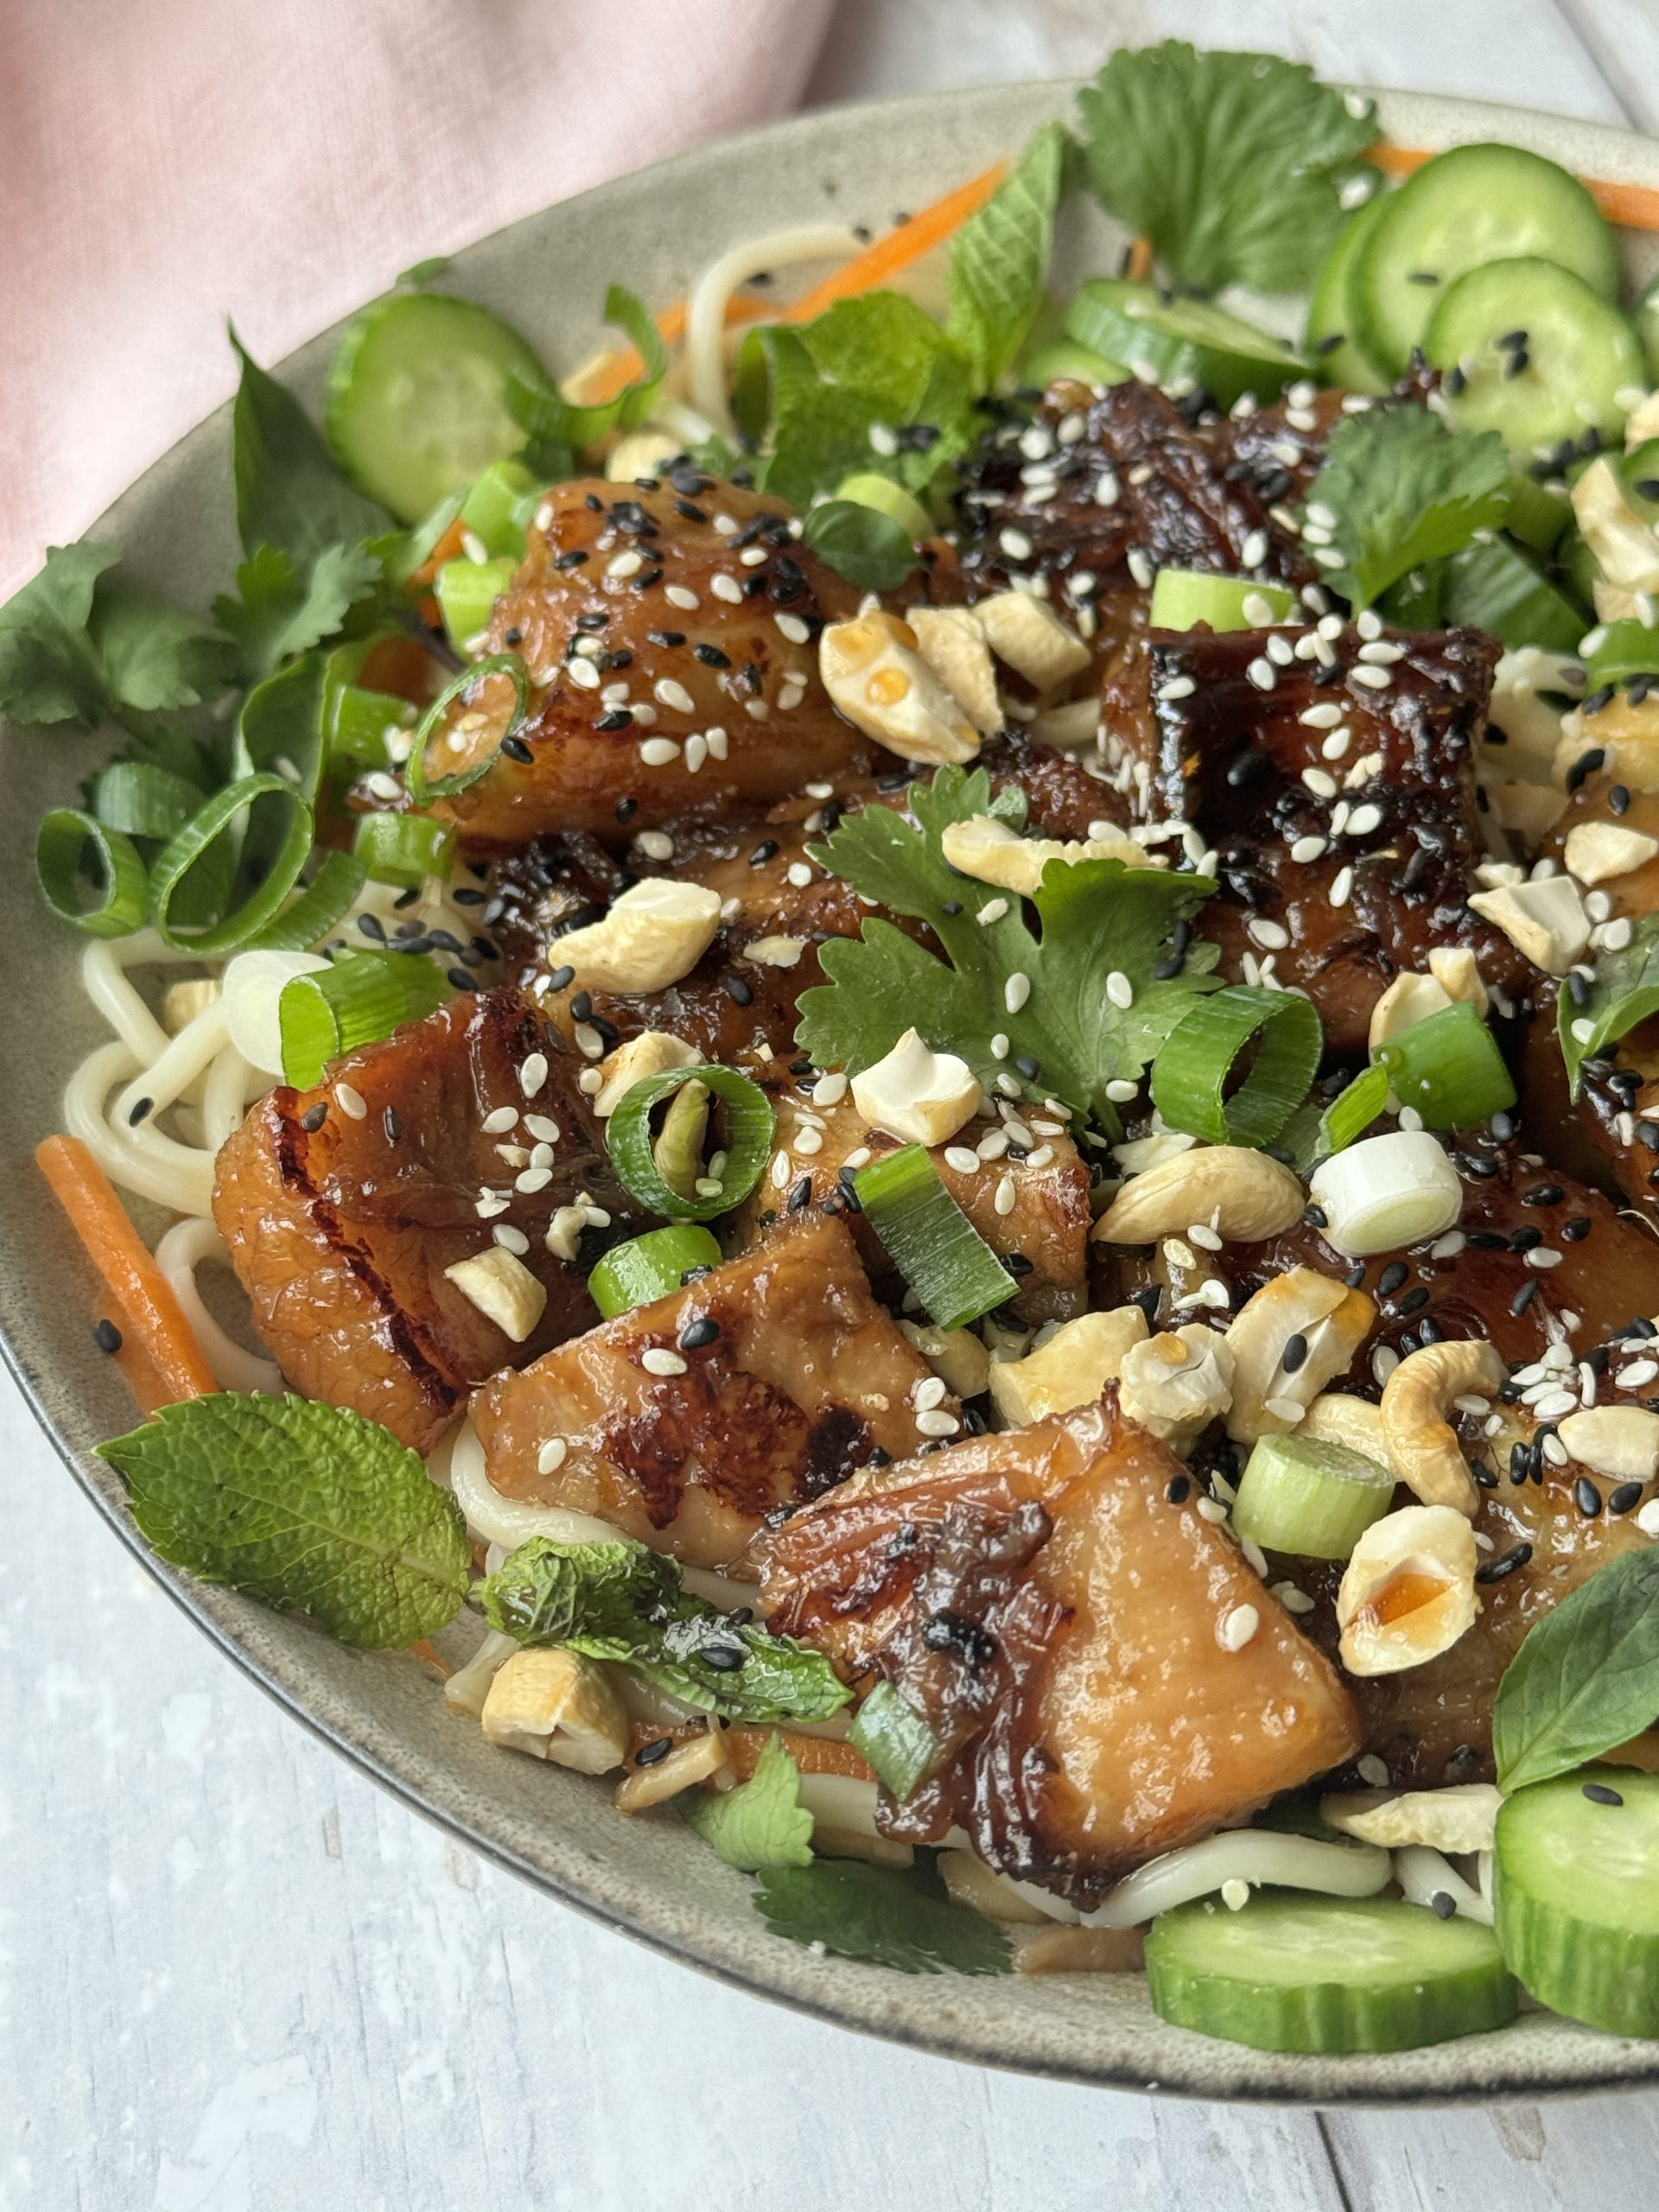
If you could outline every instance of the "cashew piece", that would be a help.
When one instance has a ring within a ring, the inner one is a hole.
[[[1300,1432],[1305,1408],[1329,1382],[1345,1372],[1375,1319],[1376,1306],[1367,1295],[1313,1269],[1298,1266],[1274,1277],[1249,1299],[1228,1327],[1225,1338],[1235,1357],[1233,1397],[1227,1420],[1228,1435],[1235,1441],[1254,1443],[1263,1435]],[[1294,1334],[1304,1338],[1303,1360],[1287,1375],[1281,1366],[1286,1344]]]
[[[1351,1675],[1370,1676],[1398,1672],[1425,1663],[1447,1649],[1471,1627],[1482,1609],[1474,1579],[1479,1556],[1470,1524],[1450,1505],[1421,1505],[1398,1509],[1370,1525],[1358,1539],[1342,1579],[1336,1605],[1341,1662]]]
[[[1237,1147],[1213,1145],[1167,1159],[1129,1180],[1096,1224],[1092,1235],[1103,1242],[1150,1245],[1167,1235],[1179,1235],[1193,1223],[1210,1223],[1226,1242],[1253,1243],[1287,1230],[1300,1219],[1306,1202],[1301,1183],[1287,1166],[1260,1151]]]
[[[1380,1408],[1389,1465],[1424,1504],[1451,1506],[1471,1521],[1478,1510],[1479,1494],[1446,1414],[1456,1397],[1473,1394],[1496,1398],[1508,1372],[1496,1348],[1485,1342],[1444,1342],[1421,1348],[1400,1363],[1384,1385]]]

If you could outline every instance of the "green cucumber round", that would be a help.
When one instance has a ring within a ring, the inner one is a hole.
[[[1167,297],[1151,286],[1121,279],[1100,278],[1083,285],[1065,315],[1067,337],[1112,361],[1124,361],[1133,373],[1166,386],[1188,379],[1209,392],[1218,405],[1227,409],[1247,391],[1269,397],[1306,372],[1306,365],[1293,348],[1208,301]]]
[[[516,370],[534,379],[544,375],[534,349],[503,320],[475,303],[428,292],[404,292],[378,301],[357,317],[346,333],[331,368],[324,417],[324,431],[338,461],[357,484],[404,523],[414,523],[446,496],[465,492],[489,464],[517,454],[527,438],[505,403],[508,375]]]
[[[1509,1966],[1535,1998],[1558,2012],[1613,2033],[1659,2037],[1659,1776],[1617,1768],[1596,1768],[1525,1788],[1507,1800],[1498,1815],[1496,1840],[1495,1899],[1497,1936]],[[1585,1795],[1586,1784],[1623,1799],[1618,1805],[1596,1802]]]
[[[1465,273],[1503,258],[1539,257],[1574,272],[1605,302],[1618,297],[1619,270],[1615,237],[1584,184],[1544,157],[1509,146],[1477,143],[1438,156],[1381,203],[1383,210],[1357,256],[1351,287],[1355,340],[1387,372],[1403,374],[1446,289]]]
[[[1068,378],[1103,388],[1128,381],[1130,371],[1084,346],[1062,338],[1037,348],[1028,356],[1020,372],[1021,384],[1044,390],[1057,379]]]
[[[1311,295],[1304,348],[1317,372],[1325,384],[1363,393],[1380,394],[1389,391],[1390,381],[1385,371],[1366,353],[1354,335],[1355,312],[1351,295],[1351,280],[1360,251],[1382,214],[1386,201],[1380,193],[1350,217],[1320,267]]]
[[[1446,561],[1440,605],[1443,622],[1481,628],[1510,650],[1530,645],[1562,654],[1573,654],[1591,620],[1585,608],[1546,575],[1529,556],[1503,536],[1467,546]]]
[[[1592,428],[1610,441],[1621,433],[1627,411],[1625,394],[1646,383],[1646,363],[1635,334],[1626,319],[1581,277],[1547,259],[1530,257],[1493,261],[1471,270],[1446,289],[1424,333],[1424,351],[1434,367],[1459,372],[1451,409],[1459,429],[1499,431],[1513,452],[1529,459]]]
[[[1423,1907],[1389,1898],[1350,1899],[1257,1892],[1236,1912],[1205,1899],[1160,1916],[1146,1940],[1146,1963],[1154,2008],[1164,2020],[1218,2038],[1267,2050],[1328,2054],[1408,2049],[1502,2026],[1516,2016],[1516,1991],[1491,1929],[1466,1919],[1441,1920]]]

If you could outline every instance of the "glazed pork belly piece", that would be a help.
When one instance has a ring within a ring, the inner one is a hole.
[[[1512,1007],[1525,1001],[1537,972],[1506,938],[1466,908],[1484,852],[1472,768],[1499,647],[1474,629],[1372,636],[1332,616],[1304,629],[1147,633],[1106,682],[1102,706],[1108,752],[1141,820],[1212,853],[1220,890],[1198,925],[1223,946],[1223,972],[1252,981],[1263,973],[1306,993],[1320,1014],[1329,1052],[1363,1055],[1375,1002],[1398,973],[1422,969],[1432,947],[1465,947],[1476,954],[1484,983]]]
[[[628,1535],[699,1567],[737,1567],[768,1515],[820,1495],[861,1465],[913,1453],[923,1437],[914,1397],[932,1373],[872,1294],[850,1236],[835,1219],[806,1218],[668,1296],[587,1332],[518,1373],[500,1374],[475,1398],[473,1412],[492,1484],[505,1496],[599,1516]],[[953,1401],[931,1409],[954,1421]]]
[[[892,1836],[935,1843],[959,1827],[989,1866],[1089,1907],[1122,1875],[1145,1859],[1241,1820],[1272,1796],[1341,1764],[1361,1742],[1354,1707],[1335,1669],[1267,1591],[1231,1537],[1198,1510],[1202,1492],[1167,1449],[1121,1417],[1111,1385],[1101,1402],[1032,1427],[969,1440],[906,1466],[864,1475],[791,1517],[760,1548],[771,1627],[817,1643],[846,1676],[886,1678],[930,1721],[940,1747],[931,1770],[903,1805],[883,1795],[877,1823]]]
[[[817,675],[817,637],[824,622],[852,613],[861,595],[803,546],[779,505],[692,471],[628,486],[585,478],[553,486],[529,532],[525,558],[494,609],[484,652],[520,653],[532,678],[531,715],[517,739],[518,758],[499,754],[479,782],[440,804],[473,850],[510,850],[547,831],[613,832],[620,804],[631,800],[639,828],[693,811],[721,816],[736,804],[770,801],[869,753],[866,741],[832,709]],[[479,707],[455,706],[448,726],[461,742],[448,775],[496,742],[508,698],[502,678]]]
[[[478,1382],[504,1366],[532,1358],[596,1319],[585,1277],[603,1244],[645,1220],[613,1176],[572,1057],[531,1005],[508,989],[455,997],[429,1017],[344,1057],[314,1090],[279,1085],[256,1105],[219,1154],[213,1212],[262,1338],[296,1389],[381,1422],[413,1449],[429,1450]],[[509,1335],[445,1270],[492,1252],[513,1257],[545,1298],[539,1316],[522,1336]],[[556,1258],[544,1240],[556,1211],[586,1202],[591,1215],[576,1264]],[[537,1147],[551,1157],[543,1174]]]

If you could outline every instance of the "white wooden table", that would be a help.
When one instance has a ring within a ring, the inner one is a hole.
[[[1659,2096],[1453,2113],[1331,2115],[1182,2106],[987,2074],[857,2039],[735,1994],[608,1936],[485,1866],[384,1797],[289,1721],[217,1656],[119,1548],[63,1473],[8,1383],[0,1382],[0,1510],[7,1601],[0,1639],[0,2207],[175,2212],[430,2212],[456,2205],[604,2212],[788,2207],[791,2212],[1086,2212],[1097,2205],[1170,2212],[1415,2212],[1649,2205],[1659,2193]],[[1089,69],[1109,44],[1179,34],[1220,45],[1274,47],[1353,81],[1452,91],[1659,129],[1659,11],[1651,0],[845,0],[812,91],[817,99]]]

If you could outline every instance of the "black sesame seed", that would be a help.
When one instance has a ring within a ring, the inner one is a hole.
[[[1510,353],[1505,361],[1502,373],[1505,379],[1513,378],[1526,372],[1529,365],[1529,355],[1524,348],[1516,348]]]
[[[1561,1186],[1553,1184],[1541,1184],[1521,1194],[1521,1203],[1525,1205],[1541,1206],[1552,1206],[1561,1203],[1564,1195]]]
[[[470,887],[462,886],[453,888],[448,894],[454,903],[463,906],[482,905],[486,902],[487,895],[484,891]],[[413,925],[403,924],[402,928],[412,933],[420,927],[417,923]],[[414,890],[418,893],[418,887],[412,887]]]
[[[940,912],[945,915],[952,917],[960,915],[963,911],[963,904],[961,900],[951,899],[942,902]]]
[[[394,1145],[399,1141],[402,1133],[401,1122],[394,1106],[388,1104],[384,1109],[382,1118],[384,1134],[387,1143]]]
[[[1166,1487],[1165,1496],[1167,1502],[1176,1504],[1183,1503],[1191,1493],[1191,1479],[1184,1474],[1173,1477]]]
[[[556,570],[568,571],[587,563],[590,556],[586,550],[572,549],[556,556],[554,564]]]
[[[1576,760],[1566,776],[1566,787],[1570,791],[1576,791],[1586,776],[1602,766],[1605,757],[1604,748],[1596,747]],[[1581,703],[1581,712],[1589,716],[1600,713],[1611,703],[1615,695],[1615,687],[1608,683],[1586,695]]]
[[[1613,1515],[1623,1515],[1633,1510],[1641,1501],[1643,1485],[1639,1480],[1620,1484],[1611,1491],[1606,1501],[1608,1512]]]
[[[634,797],[626,796],[618,801],[614,810],[616,819],[622,823],[628,822],[638,810],[639,802]]]
[[[322,1127],[327,1114],[327,1102],[320,1102],[308,1109],[301,1119],[301,1127],[306,1133],[315,1133]]]
[[[711,1317],[704,1316],[693,1322],[680,1333],[677,1340],[679,1350],[688,1351],[701,1350],[715,1342],[721,1333],[720,1324]]]
[[[521,764],[531,764],[534,757],[531,747],[527,742],[515,734],[509,734],[502,740],[499,749],[505,756]]]
[[[1357,1288],[1363,1285],[1366,1271],[1364,1262],[1357,1260],[1344,1272],[1343,1280],[1349,1288]]]
[[[1573,1484],[1574,1503],[1581,1515],[1591,1519],[1598,1517],[1602,1511],[1603,1503],[1600,1492],[1592,1480],[1587,1476],[1580,1476]]]
[[[646,641],[669,649],[677,648],[684,645],[686,641],[686,633],[676,630],[649,631],[646,634]]]
[[[361,933],[374,941],[385,943],[386,934],[384,925],[378,915],[369,911],[357,916],[357,926]]]
[[[569,1012],[575,1021],[588,1023],[592,1020],[593,1004],[591,994],[584,989],[573,996],[570,1002]]]
[[[560,993],[568,988],[574,977],[574,967],[567,963],[550,971],[547,979],[549,994]]]
[[[685,499],[677,499],[674,504],[674,511],[680,518],[696,523],[706,523],[709,518],[707,513]]]
[[[1430,1294],[1427,1287],[1417,1285],[1398,1300],[1397,1311],[1402,1316],[1408,1316],[1417,1313],[1427,1304]]]
[[[1607,1785],[1594,1782],[1588,1782],[1581,1785],[1581,1794],[1588,1802],[1605,1806],[1617,1808],[1624,1806],[1624,1799],[1619,1792]]]
[[[1627,811],[1630,803],[1630,795],[1628,788],[1620,783],[1610,787],[1606,796],[1610,810],[1617,816],[1622,816]]]
[[[700,641],[693,649],[694,658],[702,664],[717,669],[726,669],[732,666],[731,658],[715,645]]]
[[[634,1756],[635,1767],[647,1767],[656,1764],[667,1757],[673,1747],[673,1738],[670,1736],[663,1736],[642,1745]]]
[[[1437,1919],[1445,1922],[1456,1916],[1456,1900],[1450,1893],[1438,1890],[1432,1893],[1429,1903]]]
[[[1401,1289],[1408,1279],[1409,1269],[1404,1262],[1395,1261],[1385,1267],[1379,1278],[1377,1287],[1379,1294],[1383,1297],[1389,1297]]]
[[[121,1332],[113,1321],[105,1317],[99,1320],[92,1332],[95,1344],[103,1353],[112,1355],[120,1350],[124,1340]]]
[[[747,1662],[748,1653],[743,1647],[721,1644],[710,1644],[702,1648],[698,1655],[706,1665],[717,1673],[734,1673],[741,1669]]]
[[[747,1007],[753,1003],[753,988],[747,981],[734,973],[729,973],[721,979],[722,986],[732,1002],[740,1007]]]
[[[613,732],[632,727],[634,715],[629,709],[619,708],[608,710],[596,720],[594,726],[597,732]]]
[[[1306,1360],[1307,1351],[1306,1337],[1298,1331],[1287,1338],[1281,1352],[1281,1365],[1284,1374],[1292,1375],[1298,1371]]]
[[[799,1178],[791,1189],[786,1202],[785,1211],[790,1213],[800,1212],[810,1202],[812,1195],[812,1179],[809,1173]]]
[[[1040,1075],[1040,1063],[1036,1057],[1028,1053],[1022,1053],[1015,1056],[1014,1065],[1019,1074],[1028,1081],[1036,1082]]]
[[[1530,1542],[1522,1541],[1500,1556],[1482,1562],[1476,1569],[1475,1579],[1478,1583],[1489,1585],[1503,1580],[1529,1561],[1533,1548]],[[1517,1479],[1511,1470],[1511,1480]],[[1524,1468],[1520,1479],[1524,1479]]]
[[[1635,1134],[1639,1141],[1645,1147],[1650,1149],[1659,1148],[1659,1122],[1645,1118],[1636,1122]]]
[[[1509,1465],[1511,1483],[1516,1486],[1525,1484],[1529,1471],[1530,1459],[1530,1447],[1525,1440],[1518,1440],[1511,1445]]]
[[[1304,1210],[1304,1221],[1309,1226],[1321,1230],[1328,1226],[1328,1217],[1324,1209],[1315,1204],[1309,1204]]]
[[[136,1101],[129,1114],[129,1126],[137,1127],[144,1121],[153,1110],[154,1102],[152,1098],[145,1096]]]
[[[683,1271],[680,1279],[681,1288],[688,1287],[712,1273],[714,1268],[710,1263],[702,1263]]]
[[[1518,1318],[1525,1313],[1539,1293],[1541,1287],[1541,1279],[1535,1275],[1521,1286],[1510,1301],[1510,1311],[1512,1317]]]
[[[1007,1272],[1018,1279],[1023,1279],[1033,1272],[1035,1263],[1021,1252],[1014,1251],[1001,1255],[1003,1266]]]
[[[592,633],[601,632],[608,625],[611,617],[607,611],[594,611],[582,613],[576,618],[575,626],[577,631]]]
[[[1534,1225],[1529,1224],[1519,1226],[1510,1235],[1509,1249],[1515,1253],[1523,1253],[1539,1247],[1544,1242],[1542,1232]]]
[[[477,988],[477,979],[467,969],[461,967],[452,967],[446,971],[447,979],[455,989],[464,992],[474,992]]]
[[[767,839],[756,847],[748,856],[750,866],[756,867],[766,865],[777,855],[779,849],[778,840]]]

